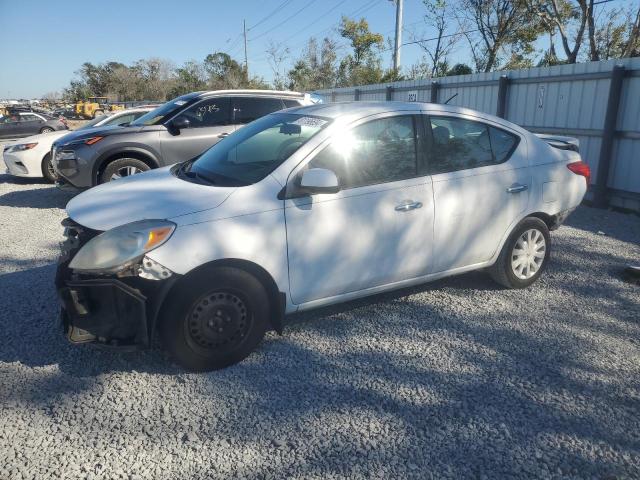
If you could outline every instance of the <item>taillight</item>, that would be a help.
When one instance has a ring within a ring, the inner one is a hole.
[[[590,168],[586,162],[578,161],[567,164],[567,168],[575,174],[585,177],[587,185],[588,187],[590,183],[590,177],[591,175]]]

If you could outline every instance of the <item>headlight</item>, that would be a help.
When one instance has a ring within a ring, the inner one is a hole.
[[[169,239],[176,227],[174,223],[164,220],[142,220],[111,229],[92,239],[80,249],[70,263],[69,267],[77,271],[110,273],[114,273],[124,269],[133,264],[148,252],[162,245]]]
[[[8,153],[18,152],[32,149],[39,144],[36,142],[34,143],[30,143],[14,145],[9,147],[5,150]]]
[[[76,157],[75,152],[71,151],[57,151],[55,156],[56,160],[72,160],[76,159]]]

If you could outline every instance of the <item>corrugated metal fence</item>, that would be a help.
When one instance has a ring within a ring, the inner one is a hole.
[[[418,101],[441,103],[457,94],[448,104],[478,110],[503,117],[533,132],[572,136],[580,139],[581,153],[593,170],[589,198],[601,206],[610,205],[640,211],[640,58],[617,60],[477,74],[323,90],[317,92],[326,102],[379,100]]]

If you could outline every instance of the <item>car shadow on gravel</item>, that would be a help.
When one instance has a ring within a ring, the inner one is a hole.
[[[0,184],[5,183],[9,184],[22,185],[50,185],[50,183],[43,178],[18,177],[6,174],[0,174]]]
[[[0,196],[0,206],[24,208],[49,209],[55,208],[64,209],[73,196],[73,195],[59,190],[55,187],[47,187],[45,188],[35,188],[31,190],[23,190],[6,193]]]

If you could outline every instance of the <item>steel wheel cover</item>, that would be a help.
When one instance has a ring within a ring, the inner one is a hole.
[[[528,229],[517,240],[511,254],[511,267],[513,272],[516,277],[522,280],[527,280],[534,276],[540,269],[545,261],[546,251],[546,241],[542,232],[536,229]]]
[[[186,317],[184,324],[186,340],[190,347],[201,355],[208,356],[223,354],[234,350],[240,346],[246,338],[251,327],[253,318],[244,300],[234,293],[220,291],[209,293],[198,300]]]

